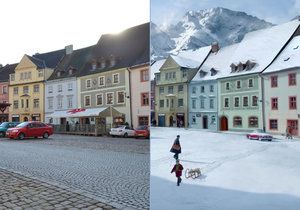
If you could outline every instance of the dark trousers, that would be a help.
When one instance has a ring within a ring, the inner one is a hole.
[[[175,153],[173,157],[174,157],[176,161],[178,158],[179,153]]]
[[[179,186],[181,182],[182,178],[181,180],[181,177],[177,177],[177,186]]]

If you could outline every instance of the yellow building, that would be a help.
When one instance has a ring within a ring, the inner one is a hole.
[[[40,54],[33,55],[35,56],[24,55],[18,65],[17,65],[13,74],[10,74],[9,83],[9,101],[12,105],[9,111],[9,120],[14,122],[35,121],[44,121],[44,88],[45,86],[44,81],[48,79],[53,72],[53,70],[57,64],[65,54],[65,50],[59,50],[48,53]]]

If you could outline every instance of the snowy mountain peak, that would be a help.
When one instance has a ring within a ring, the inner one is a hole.
[[[177,54],[179,51],[192,49],[194,50],[201,47],[209,45],[213,42],[218,42],[220,46],[224,46],[240,42],[246,33],[272,26],[272,24],[247,14],[245,12],[233,11],[222,7],[213,8],[195,11],[187,11],[180,21],[174,24],[168,26],[166,30],[161,30],[161,33],[157,33],[157,29],[151,31],[151,37],[152,43],[156,43],[158,46],[152,45],[152,58],[157,58],[166,57],[168,54],[173,53]],[[163,49],[170,49],[168,52],[164,51],[160,51]],[[160,37],[160,41],[154,40]]]

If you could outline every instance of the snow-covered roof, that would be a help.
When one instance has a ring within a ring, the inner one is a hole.
[[[296,67],[300,67],[300,36],[295,36],[286,47],[280,54],[276,59],[263,73],[269,73],[278,71],[282,70]]]
[[[194,60],[184,57],[182,57],[178,55],[170,55],[170,56],[179,66],[187,68],[196,68],[200,66],[202,62]]]
[[[239,44],[235,44],[220,49],[218,52],[214,53],[210,53],[206,61],[203,63],[198,72],[192,80],[192,82],[217,79],[219,77],[223,75],[224,70],[230,66],[230,58],[236,49],[238,45]],[[212,68],[216,70],[217,71],[216,75],[211,76],[211,70]],[[200,71],[208,72],[205,76],[201,78],[200,75]]]
[[[229,62],[237,64],[241,62],[245,63],[249,60],[253,61],[257,64],[251,69],[246,71],[246,70],[231,73],[231,70],[229,66],[226,67],[227,73],[223,71],[223,77],[243,75],[246,74],[258,73],[264,70],[272,61],[293,34],[298,27],[300,22],[298,20],[294,20],[286,23],[275,26],[265,29],[254,31],[246,34],[244,38],[239,44]]]
[[[151,80],[154,80],[155,76],[155,73],[159,73],[159,71],[163,64],[165,63],[166,59],[162,59],[162,60],[155,61],[151,66]]]

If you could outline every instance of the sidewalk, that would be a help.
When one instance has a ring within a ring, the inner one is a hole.
[[[84,209],[111,210],[116,208],[105,204],[93,199],[53,185],[17,174],[1,169],[0,170],[0,210],[5,209],[23,210],[28,209],[45,209],[43,210],[52,209],[71,209],[69,210]]]

